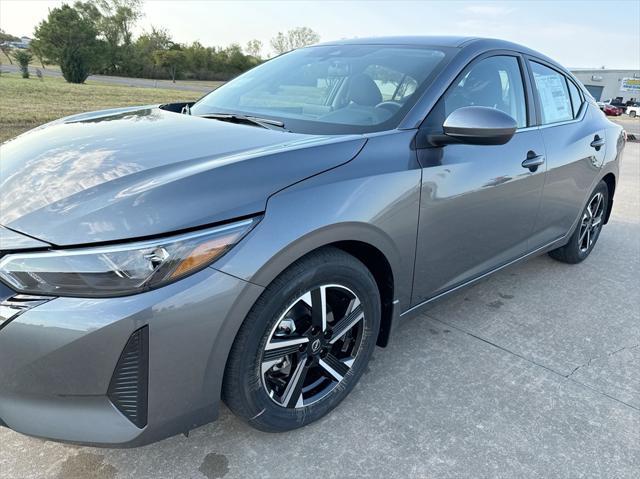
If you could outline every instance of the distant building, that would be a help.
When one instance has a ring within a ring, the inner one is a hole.
[[[617,98],[624,102],[632,100],[635,101],[640,101],[640,70],[587,69],[573,69],[572,73],[583,83],[586,88],[597,101],[601,101]]]
[[[30,44],[32,40],[30,37],[22,36],[19,41],[6,41],[2,43],[3,46],[7,46],[11,48],[24,49],[30,48]]]

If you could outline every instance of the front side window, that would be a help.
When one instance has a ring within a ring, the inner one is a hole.
[[[346,133],[361,133],[394,128],[426,89],[444,63],[444,59],[455,54],[454,48],[371,45],[337,45],[305,48],[291,52],[264,63],[224,85],[197,102],[191,109],[192,114],[234,113],[280,120],[285,123],[286,128],[294,132],[335,134]]]
[[[569,120],[573,119],[572,105],[565,76],[560,73],[537,62],[530,62],[540,103],[542,118],[542,124],[550,124]]]
[[[494,56],[482,60],[472,65],[454,85],[444,98],[445,117],[458,108],[469,106],[481,106],[498,109],[509,115],[516,120],[518,127],[522,128],[527,126],[525,97],[522,78],[517,57],[507,56]]]

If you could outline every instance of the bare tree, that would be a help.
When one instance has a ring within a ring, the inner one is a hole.
[[[292,49],[299,48],[317,43],[320,41],[320,35],[313,30],[307,27],[298,27],[287,32],[289,40],[289,45]]]
[[[270,40],[271,46],[277,55],[284,53],[290,50],[289,46],[288,39],[282,32],[278,32],[278,34]]]
[[[314,44],[320,40],[320,35],[313,30],[307,27],[297,27],[285,33],[280,32],[274,37],[270,41],[272,47],[276,54],[281,54],[294,49]]]
[[[260,40],[254,39],[248,42],[245,49],[246,53],[251,56],[257,59],[261,59],[261,52],[263,44]]]

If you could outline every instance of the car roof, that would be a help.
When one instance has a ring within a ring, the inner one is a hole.
[[[334,41],[326,42],[318,44],[319,46],[326,45],[360,44],[365,45],[403,45],[426,46],[434,46],[460,48],[472,45],[481,45],[489,49],[506,49],[520,51],[525,53],[530,52],[534,53],[540,57],[540,54],[522,45],[504,40],[492,38],[465,36],[390,36],[386,37],[376,37],[345,39]]]
[[[330,45],[356,44],[369,45],[405,45],[428,46],[455,47],[460,47],[469,41],[476,40],[476,37],[453,36],[391,36],[387,37],[373,37],[361,38],[345,39],[334,41],[320,43],[319,46]]]
[[[510,50],[542,59],[557,67],[572,76],[567,69],[554,60],[541,53],[519,44],[504,40],[492,38],[459,36],[390,36],[388,37],[376,37],[345,39],[317,44],[306,48],[312,48],[316,46],[345,45],[383,45],[396,46],[405,45],[431,47],[456,48],[461,49],[470,48],[478,52],[482,51],[497,50]]]

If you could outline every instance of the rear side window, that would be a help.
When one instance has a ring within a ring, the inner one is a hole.
[[[571,100],[566,81],[565,76],[554,70],[538,63],[534,62],[530,62],[540,103],[543,124],[550,124],[574,119]]]
[[[582,104],[582,99],[578,89],[576,85],[571,81],[567,79],[567,81],[569,88],[573,110],[573,118],[577,118],[580,108]]]
[[[481,60],[470,67],[454,85],[444,98],[445,117],[458,108],[469,106],[482,106],[498,109],[515,119],[519,128],[527,127],[525,97],[522,78],[517,57],[509,56],[495,56]]]

